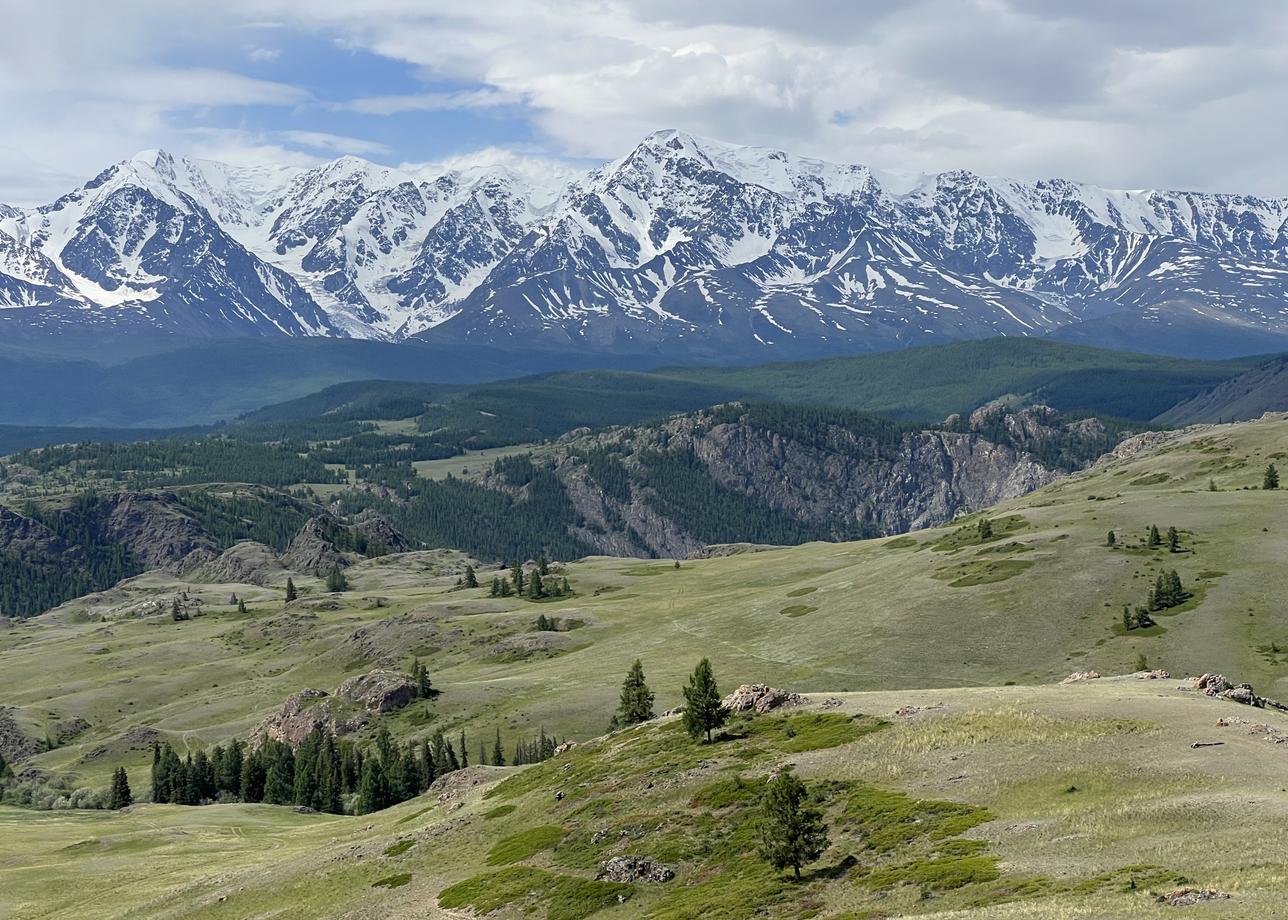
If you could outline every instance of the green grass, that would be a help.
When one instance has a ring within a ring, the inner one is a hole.
[[[547,920],[581,920],[630,896],[633,892],[632,886],[566,876],[527,867],[513,867],[499,872],[479,875],[445,889],[438,898],[439,906],[449,909],[470,908],[481,915],[511,905],[526,905],[530,909],[544,909]]]
[[[554,847],[564,835],[563,828],[556,826],[539,826],[505,838],[496,843],[488,853],[487,864],[493,866],[503,866],[524,860],[542,851]]]
[[[400,873],[385,877],[372,883],[372,888],[378,888],[393,889],[409,885],[412,879],[412,874],[408,873]]]

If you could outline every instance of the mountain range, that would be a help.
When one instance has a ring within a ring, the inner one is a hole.
[[[24,209],[0,205],[0,322],[21,331],[158,331],[183,337],[316,336],[745,360],[893,349],[956,339],[1045,335],[1152,351],[1205,354],[1269,351],[1288,345],[1288,198],[1182,192],[1108,190],[1068,180],[1017,181],[959,172],[896,178],[862,165],[834,164],[768,149],[736,146],[667,130],[651,134],[626,156],[585,173],[536,161],[453,169],[399,170],[347,156],[314,168],[230,165],[149,151],[113,166],[50,204]]]

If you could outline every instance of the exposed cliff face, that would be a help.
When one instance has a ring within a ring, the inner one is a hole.
[[[654,427],[621,429],[561,440],[554,468],[581,520],[569,529],[601,553],[679,557],[702,553],[707,542],[696,518],[712,516],[712,507],[692,508],[696,496],[683,494],[682,484],[659,473],[658,457],[682,457],[687,473],[712,483],[699,499],[708,505],[743,500],[777,523],[796,522],[792,539],[843,539],[904,532],[943,524],[959,515],[1024,495],[1066,474],[1063,467],[1090,461],[1114,441],[1096,419],[1065,423],[1055,411],[1043,406],[1012,408],[1000,403],[978,409],[969,420],[950,419],[944,430],[906,430],[896,425],[844,414],[788,417],[735,406],[678,417]],[[1043,462],[1031,450],[1059,460]],[[503,488],[494,475],[487,482]]]
[[[105,499],[108,509],[104,522],[105,536],[124,547],[146,568],[164,567],[178,563],[191,553],[198,550],[217,552],[215,541],[205,533],[200,524],[180,506],[178,496],[171,492],[129,492],[113,494]]]

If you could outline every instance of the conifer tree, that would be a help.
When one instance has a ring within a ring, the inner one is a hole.
[[[1269,463],[1265,471],[1263,477],[1263,489],[1270,490],[1277,490],[1279,487],[1279,474],[1274,463]]]
[[[986,518],[981,518],[978,525],[978,537],[981,542],[987,541],[993,539],[993,529],[991,521]]]
[[[420,765],[421,769],[421,791],[427,791],[437,777],[433,752],[430,742],[427,738],[422,740]]]
[[[537,568],[537,573],[543,577],[550,574],[549,565],[544,553],[539,558]]]
[[[501,596],[501,582],[499,577],[494,576],[490,585],[489,594],[490,597],[496,597]]]
[[[1122,613],[1122,623],[1124,630],[1130,631],[1136,627],[1136,624],[1129,607],[1130,606],[1124,605]]]
[[[510,580],[514,593],[521,596],[524,594],[525,580],[523,570],[520,564],[516,563],[511,570]]]
[[[683,718],[685,729],[695,741],[705,734],[706,742],[711,743],[713,730],[722,726],[728,718],[728,711],[722,704],[717,685],[709,660],[704,657],[698,665],[683,692],[685,703]]]
[[[1151,524],[1149,534],[1149,540],[1148,542],[1150,547],[1156,547],[1162,545],[1162,540],[1157,526]]]
[[[326,582],[326,588],[329,593],[341,593],[348,590],[348,580],[337,563],[327,575]]]
[[[1107,535],[1106,542],[1107,547],[1114,547],[1116,544],[1116,535],[1114,530],[1109,530]]]
[[[564,596],[571,596],[573,592],[568,579],[565,575],[561,580],[561,588]]]
[[[390,802],[389,786],[379,759],[370,756],[364,763],[355,806],[355,814],[370,814],[389,806]]]
[[[636,659],[624,681],[620,691],[619,706],[616,718],[619,724],[628,726],[651,720],[654,715],[653,709],[654,695],[646,683],[641,661]]]
[[[500,582],[500,597],[510,597],[515,593],[511,582],[508,578]]]
[[[492,765],[497,766],[506,766],[506,761],[502,746],[501,735],[499,728],[496,731],[495,743],[492,754]]]
[[[472,565],[467,564],[464,576],[464,587],[469,588],[478,588],[479,584],[475,570]]]
[[[285,601],[289,603],[296,600],[298,596],[297,590],[292,578],[288,578],[286,586]]]
[[[286,754],[278,756],[268,769],[264,785],[263,801],[269,804],[284,805],[292,803],[294,795],[294,778],[293,757],[289,757],[289,748]]]
[[[800,878],[802,866],[818,859],[828,847],[828,836],[821,812],[809,804],[808,791],[789,766],[784,768],[769,782],[762,799],[761,808],[759,854],[778,870],[791,867],[796,878]]]
[[[1170,526],[1167,532],[1167,541],[1169,552],[1176,553],[1180,551],[1180,536],[1178,531],[1174,526]]]
[[[469,766],[468,752],[467,749],[465,732],[461,729],[458,740],[460,766],[463,770]]]
[[[126,771],[124,767],[118,767],[113,776],[109,798],[109,809],[118,810],[133,805],[133,796],[130,788]]]
[[[237,603],[237,611],[239,615],[246,615],[248,611],[244,601],[245,600],[239,599]]]

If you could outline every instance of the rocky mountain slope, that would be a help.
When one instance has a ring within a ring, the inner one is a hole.
[[[767,405],[732,404],[681,416],[654,426],[619,428],[596,434],[571,434],[530,463],[514,457],[484,475],[482,484],[526,499],[549,487],[539,471],[549,469],[567,497],[567,531],[596,552],[610,555],[678,558],[703,554],[711,543],[791,543],[896,534],[943,524],[958,516],[1030,493],[1107,451],[1118,439],[1096,418],[1067,423],[1054,410],[1040,406],[1011,408],[1001,401],[976,410],[968,419],[950,418],[943,430],[923,430],[852,412],[790,409]]]
[[[1288,200],[1180,192],[1106,190],[1062,179],[1023,182],[956,171],[913,179],[892,178],[860,165],[841,165],[661,131],[646,137],[629,155],[585,174],[534,164],[406,173],[348,157],[311,169],[230,166],[150,151],[111,167],[82,187],[39,209],[0,211],[0,318],[18,326],[148,328],[193,335],[351,336],[397,340],[417,336],[439,341],[734,357],[802,356],[994,335],[1038,335],[1115,315],[1132,318],[1137,338],[1164,340],[1175,322],[1193,324],[1271,342],[1288,333],[1285,300]]]

